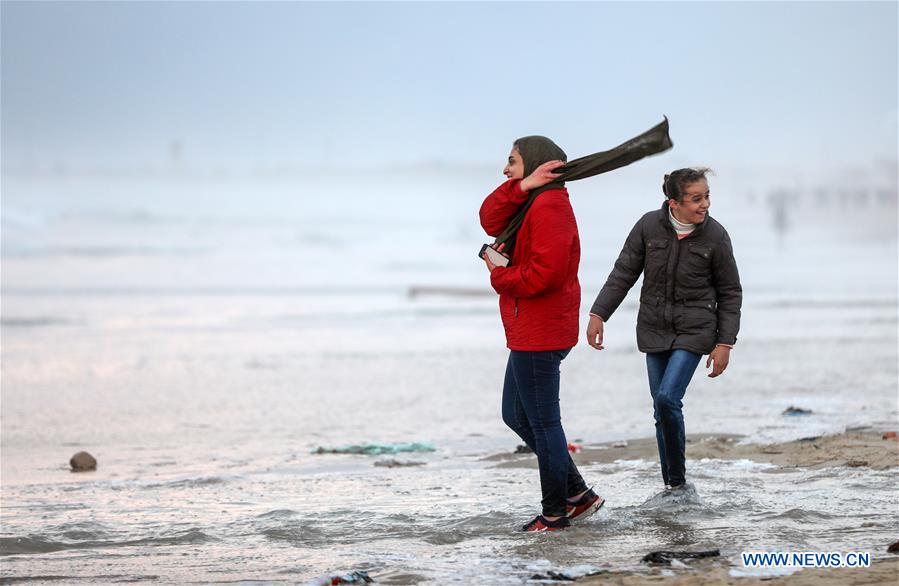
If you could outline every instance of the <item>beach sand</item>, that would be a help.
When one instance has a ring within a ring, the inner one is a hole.
[[[840,434],[805,438],[783,443],[765,444],[739,444],[740,436],[723,434],[690,434],[687,438],[686,456],[688,460],[711,459],[747,459],[762,463],[769,463],[782,467],[820,468],[841,466],[862,467],[878,470],[899,466],[899,442],[895,439],[883,439],[883,431],[866,428],[850,430]],[[656,438],[641,438],[633,440],[585,446],[572,456],[577,464],[613,463],[618,460],[658,460]],[[485,459],[497,462],[496,467],[537,467],[536,458],[531,454],[494,454]]]

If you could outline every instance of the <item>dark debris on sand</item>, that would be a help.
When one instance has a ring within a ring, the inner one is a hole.
[[[658,551],[649,553],[644,556],[641,561],[645,563],[661,565],[670,565],[673,559],[683,560],[686,559],[696,559],[714,557],[720,556],[720,550],[714,549],[715,550],[697,551]]]

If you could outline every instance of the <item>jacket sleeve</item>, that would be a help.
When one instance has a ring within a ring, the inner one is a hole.
[[[572,248],[572,241],[577,232],[573,214],[570,207],[559,202],[538,198],[529,212],[528,219],[531,223],[530,254],[523,264],[504,267],[496,267],[491,273],[491,284],[497,293],[510,295],[520,298],[535,297],[562,286],[568,273]]]
[[[731,345],[735,344],[740,325],[742,298],[742,288],[729,234],[725,232],[724,237],[713,253],[712,272],[712,283],[717,293],[717,311],[718,333],[717,343]]]
[[[513,216],[517,213],[528,197],[528,193],[520,190],[520,179],[512,179],[503,183],[486,198],[482,204],[479,213],[481,224],[487,234],[494,237],[499,235],[508,225]]]
[[[605,321],[609,319],[624,299],[639,277],[644,268],[645,252],[642,233],[642,218],[634,226],[630,232],[607,280],[598,295],[591,309],[590,313],[597,315]]]

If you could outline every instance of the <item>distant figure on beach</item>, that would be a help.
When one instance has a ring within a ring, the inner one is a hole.
[[[610,274],[592,306],[587,330],[588,344],[602,351],[604,326],[643,272],[644,277],[637,321],[637,342],[639,350],[645,353],[651,395],[653,399],[655,425],[662,475],[667,490],[677,491],[684,488],[686,481],[685,454],[685,432],[682,403],[687,387],[703,355],[709,354],[705,368],[713,367],[709,377],[717,377],[725,371],[739,329],[742,299],[742,289],[729,235],[723,226],[708,215],[710,195],[705,169],[684,168],[665,175],[662,190],[667,199],[660,209],[646,213],[634,225]]]
[[[561,424],[559,399],[560,365],[577,341],[581,292],[577,275],[580,257],[580,243],[576,222],[567,191],[553,172],[567,161],[566,153],[549,139],[538,135],[515,140],[503,173],[508,179],[485,199],[480,209],[480,222],[488,235],[497,236],[503,231],[534,190],[543,189],[528,211],[517,234],[510,265],[498,267],[486,253],[482,256],[490,273],[490,283],[499,295],[500,312],[510,353],[506,369],[502,401],[502,419],[537,455],[542,495],[542,513],[523,527],[523,531],[542,531],[563,529],[597,511],[605,501],[586,485],[568,451],[568,443]],[[501,244],[495,249],[502,253],[506,244]]]
[[[768,202],[771,212],[772,227],[776,235],[778,248],[783,248],[785,237],[790,227],[788,204],[791,198],[789,192],[781,189],[771,192],[768,197]]]

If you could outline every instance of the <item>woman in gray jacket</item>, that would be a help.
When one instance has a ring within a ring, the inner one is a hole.
[[[706,368],[713,367],[709,377],[718,377],[726,368],[739,328],[742,298],[742,289],[729,235],[723,226],[708,215],[710,195],[705,169],[684,168],[665,176],[663,190],[667,199],[660,209],[645,214],[633,227],[611,273],[592,306],[587,332],[588,344],[599,350],[603,349],[603,327],[643,272],[644,276],[637,322],[637,346],[646,356],[662,475],[667,489],[678,489],[685,485],[685,435],[682,402],[687,387],[702,356],[708,354]]]

